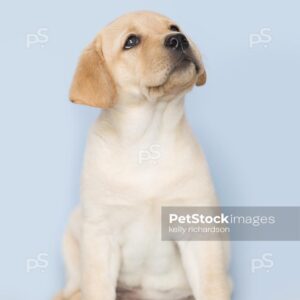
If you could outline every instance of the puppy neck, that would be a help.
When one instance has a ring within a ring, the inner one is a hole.
[[[186,123],[184,107],[184,96],[179,96],[168,102],[164,101],[157,102],[141,101],[140,103],[128,104],[123,104],[117,105],[113,108],[104,111],[100,117],[100,119],[110,126],[113,131],[119,138],[128,140],[129,142],[136,140],[143,139],[147,137],[154,139],[161,135],[166,134],[171,135],[172,133],[176,134]]]

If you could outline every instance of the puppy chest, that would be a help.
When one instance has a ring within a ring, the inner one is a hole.
[[[119,280],[121,285],[133,287],[154,288],[158,290],[168,288],[175,284],[175,286],[184,282],[184,276],[179,256],[178,250],[175,244],[171,242],[163,242],[160,238],[160,222],[154,219],[149,215],[144,215],[137,217],[127,226],[123,233],[121,249],[121,266]]]
[[[166,263],[157,263],[160,258],[173,253],[174,251],[173,247],[160,241],[160,223],[159,216],[150,211],[150,208],[149,211],[142,211],[136,210],[135,215],[131,215],[131,220],[124,229],[122,235],[122,242],[121,249],[123,261],[122,267],[124,271],[129,272],[141,269],[153,269],[153,272],[158,272],[163,271],[168,267]]]

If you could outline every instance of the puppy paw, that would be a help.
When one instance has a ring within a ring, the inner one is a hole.
[[[63,296],[63,293],[61,293],[57,295],[52,299],[55,300],[81,300],[81,295],[80,291],[77,292],[72,295],[73,296],[67,297],[67,298]]]
[[[62,293],[60,293],[54,297],[53,300],[64,300]]]

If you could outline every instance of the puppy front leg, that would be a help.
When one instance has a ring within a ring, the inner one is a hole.
[[[194,296],[196,300],[231,300],[231,282],[227,272],[228,256],[225,247],[225,243],[220,241],[180,241],[178,244],[183,265]]]
[[[112,237],[108,235],[102,234],[98,224],[84,222],[82,230],[81,259],[82,273],[81,282],[82,300],[116,300],[116,287],[119,269],[120,256],[117,241]]]

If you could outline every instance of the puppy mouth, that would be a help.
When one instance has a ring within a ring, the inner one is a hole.
[[[192,64],[193,64],[195,68],[196,74],[199,74],[200,70],[200,67],[198,63],[195,59],[195,58],[185,53],[183,53],[176,61],[170,69],[170,70],[166,76],[166,77],[165,81],[160,84],[156,86],[149,86],[148,88],[152,89],[156,89],[161,87],[165,85],[169,80],[172,74],[179,72],[187,68]]]
[[[176,69],[183,69],[192,64],[195,66],[196,73],[198,74],[200,70],[200,66],[199,65],[193,56],[190,55],[184,52],[178,60],[173,69],[172,72],[176,71]]]
[[[183,69],[187,67],[191,64],[193,64],[195,67],[196,73],[198,74],[200,70],[200,67],[194,58],[188,55],[184,54],[185,55],[182,55],[174,66],[169,75],[169,76],[176,71]]]

